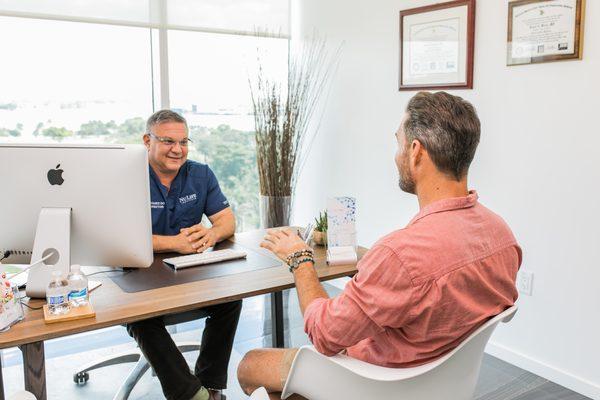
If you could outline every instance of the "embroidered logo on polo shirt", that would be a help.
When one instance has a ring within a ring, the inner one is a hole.
[[[164,209],[165,205],[165,202],[151,202],[151,208],[154,209]]]
[[[188,195],[180,198],[179,199],[180,204],[185,204],[189,202],[193,201],[197,199],[197,194],[193,193],[195,194]]]

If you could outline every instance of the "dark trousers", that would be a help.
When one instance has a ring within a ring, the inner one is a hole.
[[[165,397],[170,400],[189,400],[203,386],[208,388],[221,389],[226,388],[227,378],[227,371],[236,330],[242,306],[242,300],[211,306],[200,309],[207,318],[202,338],[199,356],[196,362],[194,374],[192,374],[184,358],[166,329],[164,317],[159,317],[133,323],[127,325],[128,332],[136,341],[140,349],[159,379]]]

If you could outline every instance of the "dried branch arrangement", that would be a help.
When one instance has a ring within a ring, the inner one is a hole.
[[[287,82],[281,82],[271,77],[264,69],[259,55],[257,75],[249,79],[255,122],[256,152],[259,176],[260,195],[273,196],[279,197],[292,196],[301,167],[308,154],[309,146],[317,130],[311,123],[317,109],[320,98],[325,93],[330,79],[339,58],[341,46],[332,56],[327,50],[325,40],[313,39],[305,41],[297,47],[292,47],[290,51],[287,78]]]

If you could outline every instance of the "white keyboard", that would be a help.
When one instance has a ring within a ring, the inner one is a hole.
[[[246,252],[229,249],[225,249],[223,250],[219,250],[208,252],[164,259],[163,262],[176,270],[193,266],[209,264],[230,260],[244,258],[248,255]]]

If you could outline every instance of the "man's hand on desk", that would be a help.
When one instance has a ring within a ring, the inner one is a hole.
[[[217,243],[219,236],[214,228],[205,228],[202,224],[198,224],[191,227],[181,229],[180,235],[183,235],[188,244],[194,250],[190,253],[200,253],[213,246]]]
[[[182,229],[178,235],[170,236],[153,236],[154,250],[158,252],[167,251],[174,251],[183,254],[187,254],[200,253],[213,246],[216,244],[218,235],[213,228],[210,229],[205,227],[200,224],[198,224],[191,227]]]
[[[264,238],[260,246],[271,251],[279,258],[285,261],[288,256],[295,252],[311,248],[297,235],[297,234],[290,229],[286,228],[280,230],[274,229],[267,231],[267,234]]]
[[[193,248],[194,243],[190,242],[187,235],[183,232],[181,232],[177,235],[173,236],[168,236],[164,237],[165,248],[160,248],[160,251],[173,251],[182,254],[192,254],[197,252],[197,248],[200,245],[196,245],[196,249],[194,246]],[[155,246],[155,251],[159,250]]]

